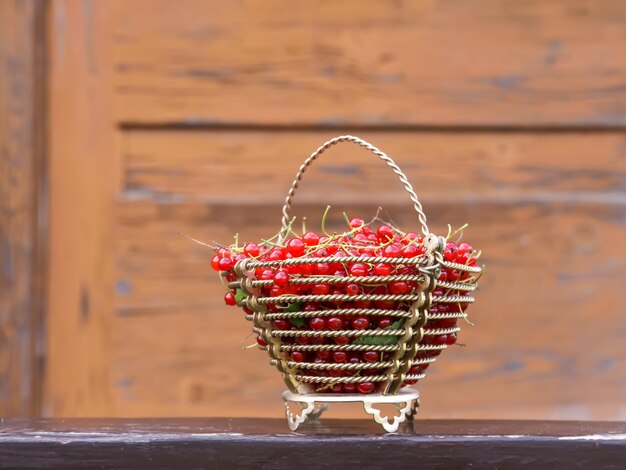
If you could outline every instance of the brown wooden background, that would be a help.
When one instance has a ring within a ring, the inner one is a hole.
[[[0,74],[0,161],[10,170],[2,173],[2,223],[3,289],[0,344],[0,410],[5,414],[39,413],[56,416],[279,416],[281,382],[262,352],[241,349],[252,342],[247,321],[222,304],[222,287],[207,265],[212,253],[180,236],[181,231],[201,240],[228,241],[235,232],[252,241],[277,231],[282,200],[299,163],[324,140],[344,132],[362,136],[389,153],[408,174],[424,203],[432,229],[445,234],[447,224],[471,224],[465,238],[483,249],[487,269],[477,303],[471,310],[475,326],[463,329],[460,346],[450,350],[421,385],[424,417],[626,419],[626,3],[617,0],[291,1],[14,1],[0,0],[0,26],[23,24],[23,29],[1,29],[2,54],[24,64],[2,63],[13,75]],[[296,211],[316,220],[329,202],[335,209],[333,223],[342,224],[341,210],[369,219],[381,204],[396,222],[408,229],[416,225],[407,197],[386,167],[359,149],[346,146],[324,156],[307,176],[296,201]],[[46,129],[42,140],[15,130],[19,118],[30,132]],[[23,93],[13,87],[27,79],[33,81]],[[20,161],[20,183],[10,162]],[[45,62],[36,52],[44,44]],[[334,416],[358,413],[352,408]]]

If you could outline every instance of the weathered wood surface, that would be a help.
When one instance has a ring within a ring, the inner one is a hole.
[[[46,203],[42,108],[44,100],[43,69],[43,3],[36,1],[0,1],[0,416],[37,414],[40,397],[43,310],[44,306]]]
[[[102,2],[61,1],[52,1],[49,19],[51,23],[50,48],[53,52],[50,62],[50,199],[50,242],[51,246],[47,327],[47,351],[44,414],[52,415],[106,414],[109,407],[107,398],[110,394],[108,378],[110,346],[108,326],[112,310],[113,270],[115,262],[111,255],[115,247],[114,201],[119,179],[116,164],[116,136],[110,110],[107,47],[97,38],[108,25],[106,12],[101,10]]]
[[[500,1],[368,1],[366,9],[361,1],[306,2],[253,0],[226,2],[147,0],[135,2],[130,15],[127,1],[117,0],[111,7],[114,27],[108,38],[115,55],[114,77],[117,117],[123,123],[205,125],[241,123],[247,124],[336,126],[341,125],[396,126],[624,126],[626,122],[626,97],[623,84],[626,73],[626,3],[614,0]]]
[[[370,141],[390,155],[408,176],[426,208],[433,202],[454,201],[459,203],[489,201],[549,202],[555,199],[566,202],[588,201],[613,205],[623,203],[626,186],[626,132],[549,133],[525,132],[420,132],[367,130],[356,134]],[[339,134],[342,130],[327,131],[205,130],[132,130],[123,134],[123,188],[126,197],[171,202],[203,201],[209,203],[268,203],[277,205],[275,212],[279,217],[281,204],[301,162],[323,142]],[[294,202],[296,211],[301,202],[316,202],[323,208],[326,203],[400,203],[408,200],[395,174],[377,157],[351,143],[340,143],[318,159],[307,172]]]
[[[225,419],[207,419],[122,420],[51,420],[25,421],[7,420],[0,424],[0,468],[14,469],[133,468],[287,468],[301,467],[312,468],[380,468],[387,465],[399,468],[439,469],[444,468],[519,469],[589,468],[600,469],[623,469],[626,464],[626,422],[478,421],[418,421],[403,427],[398,434],[381,436],[380,428],[372,421],[358,420],[345,421],[325,420],[303,426],[297,434],[289,433],[283,420]]]
[[[208,267],[209,251],[179,235],[180,231],[204,241],[229,241],[236,231],[246,240],[277,232],[281,203],[300,161],[327,138],[345,132],[364,136],[398,160],[422,198],[434,231],[445,233],[447,223],[471,225],[465,237],[484,250],[487,270],[473,313],[476,328],[466,327],[460,337],[466,348],[452,348],[421,385],[424,417],[510,417],[612,419],[624,417],[626,393],[623,286],[626,279],[625,227],[626,157],[626,104],[623,91],[626,7],[619,1],[494,2],[369,2],[366,9],[358,2],[132,2],[90,2],[52,1],[50,13],[52,212],[49,341],[45,413],[49,415],[127,416],[182,415],[278,416],[281,412],[280,381],[264,354],[240,348],[254,341],[240,312],[222,305],[223,290]],[[325,156],[308,173],[295,202],[294,214],[306,214],[314,226],[327,202],[333,204],[331,228],[342,223],[341,210],[367,218],[382,204],[398,224],[408,229],[415,222],[407,198],[391,172],[363,150],[346,145]],[[354,409],[336,413],[356,417]]]

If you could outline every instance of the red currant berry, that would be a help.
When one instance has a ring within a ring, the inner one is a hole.
[[[304,362],[305,360],[305,355],[303,352],[299,351],[293,351],[291,354],[291,359],[296,362]]]
[[[249,243],[244,246],[244,248],[243,252],[245,256],[250,257],[256,257],[260,254],[260,250],[257,244],[253,243]]]
[[[220,257],[217,255],[216,255],[212,257],[211,262],[211,266],[215,271],[219,271],[220,270],[219,265]]]
[[[330,286],[327,284],[315,284],[312,289],[313,294],[318,295],[324,295],[328,294],[330,290]]]
[[[358,218],[353,218],[355,219],[350,220],[350,224],[351,229],[355,230],[363,227],[364,226],[364,222],[363,220]]]
[[[291,325],[288,320],[284,319],[275,319],[273,323],[274,327],[279,330],[286,330],[290,329]]]
[[[309,233],[304,234],[302,238],[302,241],[308,246],[316,246],[320,242],[320,238],[316,233],[312,232],[307,232]]]
[[[457,339],[457,333],[451,333],[447,335],[447,339],[446,344],[448,345],[452,345],[456,343]]]
[[[390,318],[384,317],[379,320],[378,321],[378,327],[381,328],[387,328],[391,326],[392,322]]]
[[[345,288],[346,294],[351,295],[357,295],[359,292],[359,287],[355,284],[347,284]]]
[[[457,322],[457,318],[444,318],[446,319],[437,320],[433,326],[436,328],[450,328],[456,326]]]
[[[330,265],[326,263],[318,263],[313,266],[313,273],[317,275],[326,275],[330,274]]]
[[[329,317],[327,321],[328,329],[336,331],[342,329],[343,325],[343,320],[339,317]]]
[[[458,245],[458,249],[460,253],[468,254],[472,252],[473,250],[473,246],[466,242],[462,242]]]
[[[297,344],[304,345],[310,344],[311,340],[311,338],[307,336],[301,335],[302,336],[297,336],[295,337],[295,341]]]
[[[354,318],[351,323],[353,328],[357,330],[363,330],[368,328],[370,324],[370,320],[365,316],[361,316]]]
[[[391,274],[391,270],[392,270],[391,266],[388,264],[382,263],[378,263],[380,264],[375,265],[373,273],[378,276],[387,276]]]
[[[277,261],[284,260],[286,257],[287,252],[284,248],[278,247],[272,250],[268,256],[268,261]]]
[[[368,273],[368,266],[363,263],[354,263],[349,269],[349,271],[350,275],[355,276],[366,276]]]
[[[320,317],[314,317],[309,320],[309,325],[312,330],[317,330],[317,331],[325,329],[326,325],[326,321],[324,318]]]
[[[435,336],[433,340],[432,340],[434,344],[438,345],[442,345],[447,344],[447,335],[443,334],[444,335],[439,335]]]
[[[371,382],[364,382],[356,385],[356,387],[359,393],[364,394],[368,394],[373,392],[375,388],[375,384]]]
[[[267,346],[267,344],[265,340],[260,336],[257,336],[257,343],[261,346]]]
[[[266,269],[262,269],[262,271],[256,276],[261,280],[273,280],[275,273],[272,269],[264,268]]]
[[[459,251],[457,245],[451,242],[448,242],[444,251],[444,256],[445,260],[450,261],[455,261]]]
[[[356,389],[356,385],[354,384],[345,383],[344,385],[343,383],[343,391],[346,393],[355,393]]]
[[[379,358],[379,353],[375,351],[366,351],[362,353],[363,360],[370,363],[377,362]]]
[[[408,232],[401,241],[403,245],[408,245],[419,238],[417,234],[414,232]]]
[[[398,246],[394,245],[388,245],[390,246],[386,246],[383,250],[383,256],[388,257],[396,257],[400,256],[401,252],[400,248]]]
[[[390,310],[395,308],[396,306],[396,302],[389,300],[378,300],[374,302],[374,305],[379,309]]]
[[[282,295],[285,293],[283,288],[279,286],[275,285],[273,285],[270,290],[270,296],[273,297],[277,297]]]
[[[336,344],[341,345],[345,345],[349,343],[350,342],[350,338],[345,336],[340,336],[335,338],[334,339]]]
[[[344,389],[343,385],[341,384],[335,384],[330,387],[330,392],[333,393],[342,393]]]
[[[233,269],[234,265],[233,259],[226,257],[219,259],[218,265],[218,269],[221,271],[228,271],[232,269]]]
[[[229,292],[225,294],[224,299],[226,305],[233,306],[237,304],[237,302],[234,294],[230,292]]]
[[[394,232],[392,228],[387,225],[381,225],[377,230],[377,234],[380,241],[380,242],[385,243],[394,238]]]
[[[402,256],[406,258],[411,258],[415,257],[419,255],[421,251],[416,245],[407,245],[402,251]]]
[[[389,284],[389,292],[392,294],[398,295],[406,293],[408,290],[408,285],[406,282],[402,281],[397,281]]]
[[[285,272],[283,271],[279,271],[275,274],[274,279],[274,284],[277,286],[283,287],[288,285],[289,283],[289,275]]]
[[[330,351],[326,350],[321,350],[317,352],[317,356],[321,359],[325,361],[329,359],[331,354]]]
[[[301,239],[295,238],[288,241],[287,245],[287,249],[289,253],[295,257],[299,257],[303,255],[305,251],[305,243]]]
[[[343,351],[336,351],[334,352],[333,353],[333,358],[334,362],[339,363],[343,363],[347,361],[347,353]]]

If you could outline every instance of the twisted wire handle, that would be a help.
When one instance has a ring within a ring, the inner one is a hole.
[[[363,139],[349,135],[342,135],[334,138],[326,142],[310,155],[301,166],[294,180],[286,198],[282,211],[282,227],[279,239],[282,241],[287,235],[290,218],[289,214],[291,207],[291,203],[303,175],[309,166],[314,161],[329,148],[340,142],[351,142],[361,146],[368,150],[381,159],[389,166],[398,177],[408,194],[418,215],[418,219],[421,225],[421,231],[428,239],[429,232],[424,212],[421,204],[412,186],[406,176],[392,159],[378,148]]]

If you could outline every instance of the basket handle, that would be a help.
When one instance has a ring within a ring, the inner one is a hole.
[[[421,232],[428,238],[429,232],[425,214],[416,194],[406,176],[391,158],[379,149],[363,139],[349,135],[344,135],[333,138],[322,145],[306,159],[299,169],[285,200],[282,210],[282,226],[279,239],[282,241],[287,235],[290,218],[290,214],[291,203],[303,175],[311,163],[319,157],[327,149],[340,142],[351,142],[361,146],[368,150],[381,159],[389,166],[398,177],[408,193],[421,225]]]

